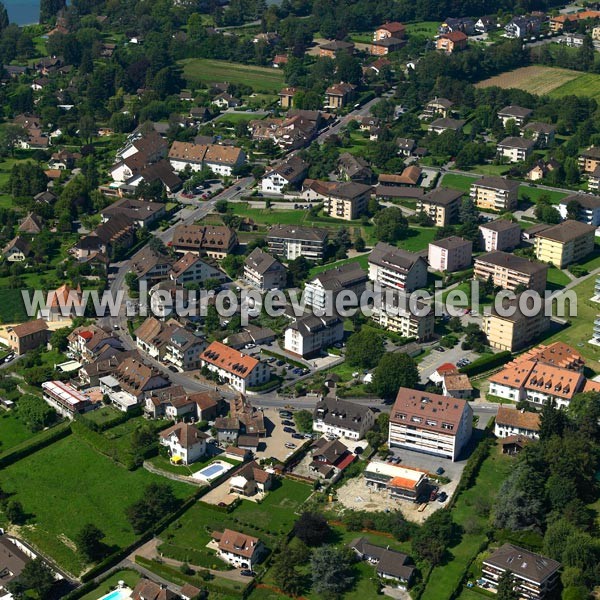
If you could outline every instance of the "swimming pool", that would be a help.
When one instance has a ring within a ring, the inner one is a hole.
[[[217,460],[211,463],[205,467],[198,471],[192,476],[197,479],[201,479],[209,483],[216,479],[231,469],[233,465],[222,461]]]
[[[131,588],[119,588],[114,590],[108,594],[98,600],[125,600],[131,597]]]

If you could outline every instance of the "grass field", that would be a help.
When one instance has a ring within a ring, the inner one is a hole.
[[[448,173],[443,176],[441,183],[442,186],[461,191],[465,192],[469,192],[471,185],[480,178],[476,176],[470,176],[451,173]]]
[[[21,535],[51,557],[62,567],[73,574],[79,574],[85,565],[72,540],[86,523],[93,522],[106,534],[105,543],[115,549],[134,542],[135,535],[125,516],[124,509],[142,496],[144,486],[150,483],[165,480],[142,469],[131,472],[114,464],[111,460],[97,453],[75,436],[71,435],[3,469],[2,488],[22,503],[26,513],[30,516],[28,524],[21,529]],[[188,497],[196,489],[185,484],[168,481],[179,498]]]
[[[594,291],[595,277],[592,276],[582,283],[572,289],[577,297],[577,316],[568,318],[570,325],[548,339],[544,340],[544,344],[556,341],[561,341],[575,348],[586,360],[587,366],[597,373],[600,373],[600,347],[589,344],[587,340],[591,339],[594,321],[600,311],[600,304],[591,301]]]
[[[512,464],[511,459],[501,453],[498,447],[494,446],[489,457],[483,463],[474,486],[461,494],[452,510],[452,516],[455,523],[464,529],[459,543],[449,549],[450,558],[447,563],[434,569],[427,583],[421,600],[446,600],[452,597],[461,582],[465,569],[478,553],[481,545],[485,542],[489,516],[480,516],[475,508],[477,499],[487,498],[490,503],[489,507],[493,506],[493,500],[504,478],[510,471]]]
[[[190,564],[212,568],[221,568],[225,566],[206,545],[210,540],[212,531],[229,528],[262,538],[267,547],[272,547],[281,536],[288,533],[297,517],[295,512],[311,493],[311,486],[291,480],[282,480],[279,487],[270,492],[261,504],[245,501],[231,513],[224,513],[200,503],[194,505],[161,535],[163,542],[159,549],[164,555],[180,560],[187,560]]]
[[[552,204],[559,204],[562,199],[566,197],[568,193],[563,192],[556,190],[550,190],[537,187],[533,187],[522,185],[519,189],[519,200],[523,201],[526,200],[534,203],[538,200],[543,197],[547,198]]]
[[[411,226],[408,235],[405,239],[398,241],[396,245],[405,250],[413,252],[417,252],[426,249],[429,243],[433,241],[436,233],[436,229],[432,227],[427,228]]]
[[[565,287],[571,280],[563,271],[553,266],[548,269],[547,282],[552,285],[552,289],[556,289]]]
[[[358,262],[363,269],[368,270],[368,262],[369,254],[363,254],[355,257],[338,261],[324,265],[321,265],[314,267],[310,270],[309,277],[312,278],[321,273],[330,269],[342,266],[342,265],[354,262]]]
[[[600,75],[594,74],[584,74],[574,70],[543,66],[528,66],[498,75],[477,83],[476,87],[482,88],[496,86],[506,89],[511,88],[516,88],[533,94],[542,95],[548,94],[552,97],[559,98],[569,95],[588,96],[596,97],[600,92]]]
[[[21,420],[19,419],[17,414],[14,410],[9,412],[0,409],[0,452],[4,452],[13,447],[28,439],[33,435]]]
[[[183,68],[183,76],[189,84],[221,82],[225,81],[234,84],[245,84],[250,86],[256,91],[277,92],[284,86],[284,77],[281,70],[269,68],[246,65],[239,63],[210,59],[195,58],[179,61]]]

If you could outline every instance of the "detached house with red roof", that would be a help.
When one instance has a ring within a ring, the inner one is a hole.
[[[220,379],[228,384],[234,389],[245,394],[248,388],[259,386],[269,381],[270,377],[270,369],[268,365],[250,356],[233,349],[220,342],[216,341],[208,346],[200,356],[201,366],[217,374]]]
[[[215,531],[212,535],[213,539],[217,542],[218,556],[223,560],[236,568],[247,569],[251,569],[259,563],[267,550],[259,538],[251,536],[230,529],[226,529],[222,532]]]
[[[467,46],[468,37],[463,31],[453,31],[440,35],[436,42],[436,50],[450,54],[456,51],[464,50]]]

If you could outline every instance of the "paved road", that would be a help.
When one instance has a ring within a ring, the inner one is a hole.
[[[339,133],[341,129],[347,125],[351,120],[359,116],[368,116],[370,113],[371,107],[382,100],[378,97],[366,103],[357,109],[353,110],[347,115],[339,119],[338,123],[337,123],[326,130],[321,132],[316,138],[319,143],[323,143],[327,137]]]

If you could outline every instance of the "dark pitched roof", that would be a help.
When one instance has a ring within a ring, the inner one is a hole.
[[[559,224],[544,230],[537,235],[539,237],[563,243],[567,243],[585,235],[593,235],[596,229],[595,226],[590,225],[574,220],[567,220]]]
[[[503,177],[495,176],[485,176],[480,179],[474,182],[473,185],[475,186],[501,190],[506,191],[513,191],[519,188],[520,182],[518,181],[510,180]]]
[[[376,264],[382,266],[395,268],[404,271],[408,271],[412,268],[414,264],[420,260],[424,260],[421,255],[404,250],[379,241],[369,256],[369,263]]]
[[[506,543],[495,551],[492,555],[487,558],[484,562],[505,571],[509,571],[520,577],[524,577],[537,583],[542,583],[561,568],[561,564],[554,560],[532,552],[514,545]]]
[[[548,265],[544,263],[535,261],[513,254],[501,251],[494,251],[480,256],[475,259],[475,263],[479,261],[531,275],[543,270],[547,270]]]
[[[271,270],[280,270],[284,269],[283,265],[268,253],[257,247],[248,256],[245,261],[245,265],[250,269],[260,274],[263,274]]]

